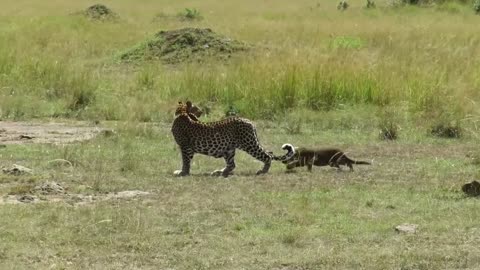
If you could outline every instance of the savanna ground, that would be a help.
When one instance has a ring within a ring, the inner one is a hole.
[[[0,165],[7,167],[15,163],[34,169],[31,175],[0,177],[0,196],[21,196],[32,193],[35,186],[52,180],[67,188],[67,193],[98,196],[126,190],[148,191],[148,196],[80,204],[65,201],[0,205],[0,269],[408,269],[480,269],[480,200],[463,196],[460,185],[479,178],[479,136],[480,40],[478,25],[480,17],[474,14],[469,3],[450,2],[428,7],[388,7],[386,2],[378,2],[375,10],[363,10],[364,1],[351,1],[349,10],[338,12],[335,1],[143,1],[139,3],[123,0],[102,2],[120,15],[117,21],[96,22],[71,14],[94,4],[89,1],[46,1],[21,0],[13,2],[1,1],[0,20],[0,116],[3,121],[70,122],[79,121],[93,129],[98,126],[114,129],[116,133],[77,143],[53,144],[8,144],[0,149]],[[268,175],[253,176],[261,165],[243,152],[238,152],[236,174],[228,179],[211,177],[205,174],[223,166],[223,160],[196,155],[191,177],[174,178],[171,173],[181,166],[179,152],[169,131],[176,101],[187,98],[211,110],[205,121],[219,119],[230,106],[256,123],[262,145],[280,155],[282,143],[341,147],[353,158],[374,161],[372,166],[355,166],[355,172],[339,172],[330,168],[315,168],[312,174],[301,168],[287,175],[281,163],[274,163]],[[248,43],[256,48],[227,60],[165,65],[156,62],[122,63],[117,56],[161,30],[185,27],[209,27],[216,32]],[[439,124],[461,129],[461,138],[432,137],[430,130]],[[176,14],[187,8],[196,8],[204,19],[180,20]],[[393,228],[400,223],[419,224],[416,234],[398,234]],[[378,138],[382,127],[398,133],[398,140],[387,141]],[[50,160],[67,159],[73,166],[52,166]]]

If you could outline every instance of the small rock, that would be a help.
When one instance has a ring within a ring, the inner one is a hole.
[[[73,165],[70,161],[63,159],[56,159],[49,161],[48,164],[53,167],[72,167]]]
[[[116,133],[114,130],[109,129],[105,129],[101,131],[100,134],[101,134],[105,137],[110,137],[117,134]]]
[[[18,199],[17,200],[23,203],[31,203],[35,201],[35,197],[30,195],[25,195],[18,197]]]
[[[3,173],[6,174],[15,175],[32,174],[32,170],[26,167],[19,165],[15,164],[10,168],[2,169]]]
[[[34,138],[33,136],[27,135],[20,135],[19,138],[22,139],[26,139],[30,140]]]
[[[395,227],[395,231],[399,233],[416,233],[418,226],[419,225],[413,224],[404,223],[404,224],[399,225]]]
[[[479,196],[480,196],[480,183],[476,181],[471,181],[473,182],[465,184],[462,186],[462,190],[466,195],[474,197]]]
[[[148,192],[136,190],[132,190],[130,191],[122,191],[117,193],[112,197],[119,198],[130,198],[138,196],[143,196],[151,194]]]
[[[33,191],[36,192],[40,193],[44,195],[55,194],[63,194],[65,193],[65,189],[59,184],[55,182],[46,182],[42,184],[33,188]]]
[[[67,194],[65,201],[67,204],[74,205],[85,205],[91,203],[92,203],[96,200],[94,196],[92,195],[74,194]]]

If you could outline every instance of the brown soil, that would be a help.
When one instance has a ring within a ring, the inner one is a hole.
[[[105,129],[97,127],[86,126],[85,123],[76,123],[75,125],[71,125],[62,123],[39,123],[17,122],[0,121],[0,145],[7,146],[5,145],[18,144],[43,143],[60,144],[65,144],[88,140],[93,138],[99,134],[106,131]]]

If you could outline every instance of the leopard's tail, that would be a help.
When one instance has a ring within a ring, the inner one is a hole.
[[[281,156],[272,156],[273,160],[282,161],[282,162],[290,160],[296,153],[295,150],[294,146],[291,144],[287,144],[289,143],[282,145],[282,149],[287,151],[287,153],[285,155]]]

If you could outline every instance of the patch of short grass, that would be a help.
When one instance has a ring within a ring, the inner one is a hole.
[[[127,190],[142,190],[151,192],[152,196],[125,201],[109,201],[74,207],[65,203],[45,203],[26,205],[0,205],[0,212],[5,218],[1,219],[3,260],[1,266],[46,268],[53,264],[77,269],[86,265],[112,269],[140,265],[144,267],[213,267],[224,269],[247,267],[253,269],[273,268],[282,265],[316,268],[328,266],[340,268],[359,267],[378,269],[424,265],[452,268],[478,266],[476,211],[478,200],[465,198],[460,190],[461,185],[475,177],[478,167],[471,164],[465,154],[475,143],[472,139],[452,140],[432,139],[421,130],[416,130],[416,137],[409,139],[413,131],[409,131],[393,144],[377,141],[377,123],[357,127],[357,131],[349,127],[331,127],[318,132],[312,121],[305,124],[301,134],[292,134],[276,129],[277,123],[258,122],[258,132],[262,145],[278,154],[282,144],[288,141],[308,145],[341,146],[354,158],[375,159],[372,166],[356,166],[355,172],[339,172],[330,167],[314,168],[311,174],[301,167],[294,173],[285,174],[284,164],[274,163],[266,176],[253,176],[261,164],[240,150],[236,155],[237,167],[234,175],[226,179],[204,175],[225,165],[223,160],[199,155],[195,156],[192,165],[192,177],[174,178],[171,173],[181,166],[179,151],[169,134],[169,125],[136,124],[131,122],[116,129],[116,135],[68,146],[43,145],[11,146],[0,151],[0,161],[10,161],[12,154],[28,163],[35,171],[35,182],[60,181],[71,192],[94,194]],[[6,195],[13,190],[27,192],[30,182],[17,182],[20,178],[0,182],[0,196]],[[419,232],[413,236],[395,233],[394,226],[405,222],[419,224]],[[52,169],[47,162],[56,158],[66,158],[75,161],[71,170]],[[328,114],[339,118],[350,113],[345,111]],[[129,167],[127,157],[135,158],[135,164]],[[317,114],[319,124],[327,119]],[[467,256],[469,261],[461,260],[461,256]],[[24,263],[17,264],[20,257]]]

